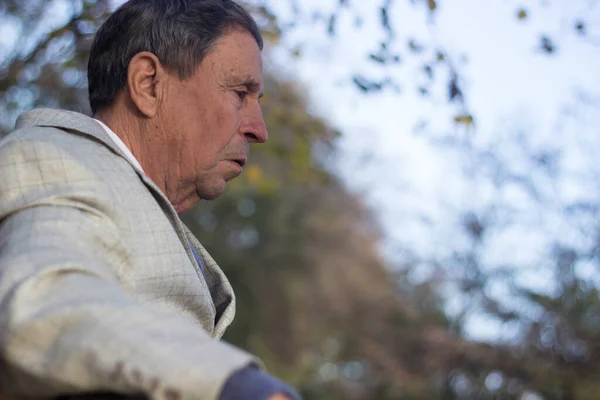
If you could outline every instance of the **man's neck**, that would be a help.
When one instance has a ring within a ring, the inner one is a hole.
[[[147,154],[145,145],[142,136],[149,140],[161,140],[155,135],[151,135],[148,129],[144,129],[144,125],[149,125],[147,122],[122,112],[110,110],[98,112],[92,117],[103,123],[112,130],[129,150],[145,172],[162,191],[166,194],[164,183],[164,172],[161,168],[165,160],[160,160],[160,154]],[[124,109],[120,107],[117,109]]]
[[[139,129],[136,125],[129,122],[127,116],[121,116],[109,111],[103,111],[95,114],[93,117],[103,123],[113,131],[121,140],[130,151],[144,169],[143,157],[140,140]]]
[[[167,145],[165,138],[164,132],[158,131],[153,126],[153,120],[138,118],[134,115],[127,113],[126,107],[112,107],[111,109],[96,113],[93,117],[108,126],[123,142],[130,151],[141,166],[145,174],[152,180],[175,207],[179,213],[180,209],[189,208],[178,199],[172,198],[177,188],[167,188],[167,176],[168,172],[164,167],[169,164],[169,160],[165,158],[169,152],[164,150]],[[150,154],[147,149],[158,149]],[[163,144],[155,143],[158,141],[163,141]],[[169,189],[175,190],[172,194]]]

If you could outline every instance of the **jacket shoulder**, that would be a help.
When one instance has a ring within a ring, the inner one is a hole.
[[[78,199],[78,203],[99,204],[111,203],[110,196],[112,185],[109,180],[117,173],[121,174],[128,169],[131,170],[126,161],[110,151],[105,145],[85,136],[54,127],[25,127],[12,132],[0,141],[0,213],[5,214],[24,207],[49,203],[58,204],[66,199]]]

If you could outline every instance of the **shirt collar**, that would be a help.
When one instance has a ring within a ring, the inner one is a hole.
[[[143,169],[138,161],[134,156],[131,151],[119,137],[119,136],[106,125],[101,121],[97,119],[93,119],[101,125],[109,137],[114,143],[122,152],[128,161],[137,169],[142,172],[144,172]]]

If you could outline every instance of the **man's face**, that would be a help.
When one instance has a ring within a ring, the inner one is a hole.
[[[189,79],[181,81],[173,74],[165,94],[160,112],[160,122],[168,138],[169,169],[166,181],[167,195],[179,212],[189,209],[201,199],[214,199],[222,193],[226,182],[238,176],[247,160],[250,143],[267,141],[267,133],[259,103],[263,87],[261,53],[255,40],[249,33],[239,30],[231,30],[220,38]]]

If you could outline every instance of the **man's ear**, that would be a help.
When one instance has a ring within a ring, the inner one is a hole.
[[[127,89],[132,102],[133,102],[141,114],[149,118],[154,117],[158,111],[163,92],[162,87],[165,82],[166,74],[157,56],[150,52],[145,51],[137,54],[132,58],[128,66],[127,83]]]

